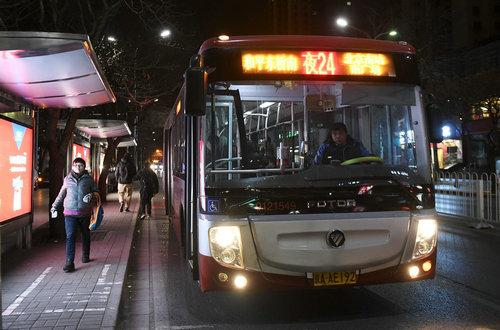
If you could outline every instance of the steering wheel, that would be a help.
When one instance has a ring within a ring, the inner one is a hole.
[[[363,157],[359,157],[350,159],[341,163],[341,165],[349,165],[365,163],[373,163],[371,162],[383,163],[383,161],[380,157],[374,156],[365,156]]]

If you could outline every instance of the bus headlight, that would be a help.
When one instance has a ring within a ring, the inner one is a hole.
[[[436,220],[430,219],[422,219],[418,221],[418,226],[415,244],[413,252],[413,258],[419,258],[427,255],[432,252],[432,251],[436,245],[437,237],[437,225]]]
[[[209,231],[210,248],[212,256],[220,263],[226,266],[243,269],[242,246],[239,226],[219,226],[210,228]]]

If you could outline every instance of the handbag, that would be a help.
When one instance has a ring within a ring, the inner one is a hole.
[[[104,214],[104,210],[100,199],[99,193],[94,193],[94,204],[92,209],[92,213],[90,219],[89,230],[94,231],[98,229],[102,222]]]

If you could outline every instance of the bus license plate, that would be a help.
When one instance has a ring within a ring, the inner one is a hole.
[[[330,286],[339,285],[352,284],[356,284],[357,280],[357,276],[355,272],[320,272],[313,274],[314,286]]]

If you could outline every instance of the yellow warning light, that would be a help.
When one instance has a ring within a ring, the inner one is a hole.
[[[176,107],[176,115],[180,113],[182,107],[181,104],[181,100],[179,100]]]

